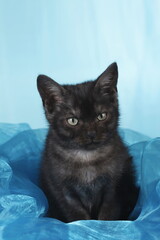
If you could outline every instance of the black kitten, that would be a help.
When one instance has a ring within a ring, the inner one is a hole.
[[[37,80],[39,92],[42,98],[46,116],[50,126],[46,142],[41,171],[41,181],[42,187],[48,199],[49,205],[48,216],[53,217],[66,222],[83,219],[114,220],[120,220],[127,219],[133,208],[136,202],[137,196],[137,190],[135,183],[132,164],[132,160],[118,133],[118,120],[119,116],[117,94],[117,81],[118,75],[117,64],[113,63],[94,81],[90,81],[75,85],[60,85],[48,77],[41,74]]]

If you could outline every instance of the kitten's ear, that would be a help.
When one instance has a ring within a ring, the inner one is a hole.
[[[101,94],[105,95],[109,93],[112,90],[117,91],[117,87],[118,71],[118,67],[116,63],[115,62],[110,65],[109,66],[98,78],[96,81],[97,81],[95,87],[96,90],[100,90]]]
[[[65,89],[60,85],[56,82],[50,78],[44,75],[39,75],[37,79],[37,87],[39,92],[42,99],[43,105],[46,111],[47,110],[50,114],[53,110],[54,103],[55,104],[57,104],[63,102],[63,96],[65,92]]]

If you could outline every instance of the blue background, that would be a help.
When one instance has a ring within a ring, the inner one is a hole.
[[[112,61],[117,61],[119,68],[119,81],[118,85],[119,93],[121,116],[121,126],[132,129],[153,137],[160,135],[160,124],[159,124],[160,112],[159,108],[160,96],[160,1],[138,0],[113,0],[111,1],[103,0],[16,0],[12,1],[8,0],[0,0],[0,122],[8,122],[12,123],[27,122],[34,128],[46,127],[47,125],[43,113],[41,101],[36,88],[36,79],[38,74],[46,74],[53,78],[60,83],[77,83],[89,79],[95,79]]]

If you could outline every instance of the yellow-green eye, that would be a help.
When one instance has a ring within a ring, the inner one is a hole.
[[[102,113],[100,114],[99,114],[97,118],[98,118],[99,121],[105,120],[107,118],[107,114],[106,113]]]
[[[75,126],[78,124],[78,119],[76,118],[68,118],[67,120],[70,125]]]

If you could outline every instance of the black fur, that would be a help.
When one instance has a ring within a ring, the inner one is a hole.
[[[120,220],[127,219],[133,208],[136,202],[138,192],[135,183],[132,160],[117,131],[119,115],[117,93],[117,83],[118,73],[117,64],[113,63],[94,81],[89,81],[81,84],[73,85],[60,85],[48,77],[41,74],[37,80],[38,89],[43,101],[46,117],[49,123],[49,129],[42,163],[41,174],[41,185],[48,199],[49,205],[48,216],[53,217],[66,222],[83,219],[114,220]],[[78,124],[73,126],[68,123],[68,118],[74,118],[78,119]],[[98,115],[104,113],[105,115],[105,120],[98,120]]]

